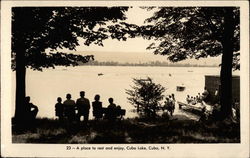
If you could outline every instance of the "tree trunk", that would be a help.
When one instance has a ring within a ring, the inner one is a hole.
[[[221,84],[221,94],[220,98],[221,106],[221,118],[223,119],[231,117],[232,113],[232,72],[233,52],[233,35],[235,27],[235,25],[233,19],[233,8],[227,7],[229,8],[225,8],[224,25],[224,34],[222,38],[222,43],[223,49],[222,60],[220,76]]]
[[[26,74],[25,63],[25,50],[20,47],[18,48],[20,48],[18,52],[16,52],[16,94],[15,111],[15,120],[21,123],[25,120],[26,112],[24,101],[25,101],[25,78]]]

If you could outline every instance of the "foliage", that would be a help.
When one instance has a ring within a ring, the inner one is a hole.
[[[71,128],[67,128],[57,120],[45,119],[38,119],[36,128],[32,130],[18,131],[12,125],[12,143],[33,143],[40,144],[38,143],[57,144],[81,144],[85,143],[90,144],[107,144],[132,143],[136,144],[155,143],[222,143],[240,143],[240,124],[231,123],[231,124],[218,123],[206,124],[192,120],[187,119],[183,119],[179,116],[177,120],[168,121],[157,118],[153,121],[145,121],[136,118],[130,119],[125,119],[115,124],[110,124],[110,122],[103,120],[100,121],[90,120],[88,128],[80,127],[80,128],[76,125]]]
[[[226,7],[161,7],[156,10],[153,16],[147,19],[145,22],[149,24],[141,27],[141,31],[145,38],[151,39],[155,39],[157,41],[153,43],[147,48],[154,50],[154,53],[157,54],[166,55],[170,61],[176,62],[182,60],[193,58],[197,59],[201,58],[205,58],[209,56],[214,57],[219,55],[223,53],[223,37],[225,37],[225,21]],[[239,8],[235,7],[233,9],[232,23],[230,25],[234,26],[234,34],[232,38],[233,42],[234,59],[234,63],[233,65],[235,69],[240,69],[239,60],[240,39],[239,14]],[[148,8],[151,9],[157,9],[155,8]]]
[[[103,45],[102,41],[108,38],[109,36],[105,27],[107,21],[116,22],[119,20],[124,20],[125,18],[124,12],[129,8],[125,7],[54,7],[14,7],[12,10],[12,69],[16,69],[16,54],[20,52],[22,47],[25,52],[25,66],[30,67],[37,70],[41,70],[42,68],[53,67],[57,65],[69,66],[70,65],[78,65],[78,61],[86,62],[93,58],[93,56],[87,56],[77,55],[59,52],[58,49],[62,49],[65,48],[69,50],[74,50],[79,44],[79,38],[83,38],[85,46],[93,43],[101,46]]]
[[[130,90],[126,90],[126,94],[127,94],[130,96],[127,98],[130,103],[136,107],[138,112],[141,112],[148,117],[155,117],[156,115],[157,110],[159,110],[159,105],[160,107],[159,101],[161,101],[162,100],[164,96],[163,93],[165,90],[166,89],[159,84],[154,83],[150,77],[145,78],[147,79],[133,79],[134,86],[131,86],[132,89]]]

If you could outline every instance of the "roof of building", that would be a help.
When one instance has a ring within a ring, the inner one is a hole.
[[[205,75],[205,77],[218,77],[219,79],[220,75]],[[241,77],[237,75],[233,75],[232,78],[239,78]]]

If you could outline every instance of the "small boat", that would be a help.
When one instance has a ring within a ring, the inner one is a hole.
[[[211,112],[212,110],[211,106],[206,104],[204,105],[203,105],[200,103],[194,104],[196,105],[188,104],[183,102],[177,101],[178,106],[179,104],[179,109],[186,110],[184,111],[190,112],[194,114],[199,115],[201,116],[204,112],[204,107],[206,111]]]
[[[102,73],[98,73],[98,77],[99,76],[105,75]]]
[[[183,86],[177,86],[176,89],[176,91],[184,91],[185,89],[185,87]]]

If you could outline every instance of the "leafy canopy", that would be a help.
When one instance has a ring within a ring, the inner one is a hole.
[[[59,52],[58,49],[65,48],[71,50],[75,50],[76,46],[80,46],[79,39],[80,38],[84,39],[84,44],[89,45],[93,43],[101,46],[103,45],[102,41],[110,37],[107,30],[104,26],[109,22],[113,22],[114,23],[120,20],[125,20],[126,18],[124,13],[128,10],[128,7],[12,7],[12,67],[14,70],[17,66],[15,62],[17,53],[25,53],[25,63],[26,67],[30,67],[37,70],[41,70],[42,68],[53,67],[57,65],[62,65],[66,66],[73,65],[78,65],[78,61],[86,62],[93,58],[93,56],[85,56]]]
[[[225,27],[224,22],[225,7],[168,7],[152,8],[146,8],[149,9],[156,9],[154,15],[144,21],[149,25],[142,26],[140,31],[145,38],[150,39],[154,39],[157,41],[153,43],[147,48],[154,50],[154,53],[157,54],[166,55],[170,61],[176,62],[190,58],[196,58],[196,59],[209,57],[214,57],[219,55],[223,53],[223,47],[222,42],[224,35],[225,37],[224,31]],[[235,7],[233,9],[233,21],[232,25],[235,26],[234,34],[233,39],[234,63],[233,65],[235,69],[240,69],[239,62],[240,37],[239,22],[240,21],[239,14],[239,8]]]

